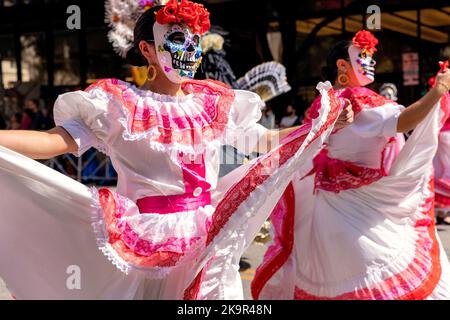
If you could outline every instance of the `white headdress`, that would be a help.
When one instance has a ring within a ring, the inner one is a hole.
[[[165,5],[169,0],[107,0],[105,3],[106,14],[105,15],[105,22],[107,22],[111,28],[108,34],[108,39],[112,44],[114,49],[120,56],[125,57],[128,50],[131,46],[133,41],[133,32],[135,24],[140,15],[145,11],[156,5]]]

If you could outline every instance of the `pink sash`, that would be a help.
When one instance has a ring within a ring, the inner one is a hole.
[[[202,207],[211,204],[211,197],[210,192],[204,192],[197,196],[192,193],[186,193],[177,195],[161,196],[155,196],[147,197],[137,200],[136,203],[141,213],[145,213],[166,214],[191,211],[196,211],[200,207]]]

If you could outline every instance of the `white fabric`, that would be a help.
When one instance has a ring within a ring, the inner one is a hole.
[[[161,279],[149,279],[146,273],[132,272],[126,274],[119,271],[112,263],[120,267],[120,259],[108,251],[108,257],[113,263],[107,260],[98,249],[99,244],[106,250],[107,243],[98,243],[100,235],[92,230],[100,232],[106,227],[99,218],[99,201],[93,190],[39,163],[4,148],[0,148],[0,189],[4,196],[0,202],[0,256],[9,258],[0,261],[0,275],[16,298],[24,299],[182,299],[184,291],[201,269],[206,265],[206,271],[200,292],[200,299],[242,299],[243,295],[238,272],[238,262],[243,251],[251,242],[298,166],[310,159],[317,153],[332,129],[332,125],[315,140],[311,141],[327,120],[330,109],[327,105],[293,158],[275,170],[271,176],[248,197],[209,245],[198,253],[198,258],[179,265]],[[119,121],[123,114],[113,100],[99,91],[89,94],[78,92],[61,95],[55,107],[56,122],[63,125],[80,145],[80,154],[90,145],[101,145],[111,157],[119,175],[119,194],[127,197],[126,214],[135,210],[132,200],[145,196],[183,193],[181,173],[167,150],[157,149],[144,140],[129,141],[121,138],[128,134]],[[230,128],[242,127],[249,132],[253,132],[253,128],[247,128],[244,122],[252,119],[245,114],[260,114],[250,111],[252,104],[241,105],[235,104]],[[246,174],[247,167],[242,167],[235,175],[222,181],[220,187],[214,195],[213,207],[236,180]],[[76,266],[80,272],[80,289],[71,290],[70,266]],[[206,206],[198,210],[206,212],[187,212],[188,216],[197,215],[211,215],[213,206]],[[196,232],[201,230],[191,230],[186,221],[179,232]],[[211,184],[215,185],[217,177],[218,170],[209,174]],[[213,141],[207,148],[219,146],[222,141]],[[155,232],[161,232],[162,228],[179,222],[168,222]],[[165,232],[177,232],[178,226],[174,226]],[[213,163],[206,169],[212,171],[218,163]],[[177,215],[163,219],[176,219]],[[155,235],[145,234],[155,240]],[[241,107],[247,111],[235,111]],[[255,125],[258,118],[249,123]],[[91,224],[91,216],[96,218]],[[247,94],[237,92],[238,96]],[[149,223],[149,227],[157,227]],[[246,95],[255,98],[253,94]]]
[[[182,299],[184,290],[192,281],[198,272],[206,265],[206,270],[200,291],[200,299],[242,299],[243,295],[238,272],[239,257],[252,240],[298,166],[317,154],[332,128],[332,124],[321,136],[317,134],[324,125],[330,109],[328,104],[324,109],[319,119],[314,121],[312,129],[293,157],[281,168],[275,168],[273,174],[251,194],[222,228],[210,244],[202,250],[194,262],[183,264],[161,279],[147,279],[144,273],[130,272],[127,276],[114,267],[97,248],[96,237],[90,224],[90,216],[98,210],[98,200],[88,188],[39,163],[4,148],[0,148],[0,188],[8,201],[1,201],[0,220],[0,256],[9,258],[0,261],[0,275],[18,299],[42,299],[46,298],[71,299]],[[85,122],[96,129],[97,135],[108,148],[110,154],[116,155],[109,136],[102,132],[103,125],[108,124],[110,134],[116,133],[115,124],[104,120],[106,116],[100,112],[102,118]],[[224,179],[214,196],[213,206],[236,180],[246,174],[247,167],[243,167],[233,175]],[[81,290],[70,290],[66,285],[68,277],[67,267],[77,265],[81,273]],[[145,150],[144,146],[133,141],[134,146],[135,160],[136,170],[140,169]],[[152,166],[158,166],[160,171],[167,171],[167,161],[161,164],[151,162],[146,168],[149,176],[154,174]],[[119,179],[137,178],[131,176],[121,176],[119,170]],[[136,192],[122,188],[136,198]],[[141,184],[133,184],[132,187],[139,188]],[[102,227],[97,220],[95,228]],[[266,156],[278,154],[276,150]],[[318,136],[317,140],[311,141],[314,136]],[[173,177],[173,184],[179,182]],[[71,116],[80,115],[75,112]],[[273,193],[273,197],[266,196]]]
[[[427,300],[450,300],[450,292],[449,294],[450,288],[450,263],[441,241],[436,230],[436,236],[439,242],[440,250],[441,273],[442,272],[441,278],[431,295],[427,297]]]
[[[1,149],[0,164],[3,178],[0,187],[8,200],[1,212],[1,255],[15,257],[0,264],[0,273],[17,298],[62,298],[183,299],[183,291],[198,271],[190,264],[184,264],[172,271],[170,276],[160,280],[152,280],[131,273],[127,276],[119,271],[97,248],[96,238],[90,222],[92,212],[99,209],[98,201],[86,187],[38,163],[5,149]],[[117,192],[129,199],[127,206],[128,223],[140,233],[145,240],[164,241],[169,237],[194,237],[205,233],[205,223],[214,211],[212,206],[200,207],[197,212],[163,215],[139,215],[136,207],[132,201],[148,196],[181,194],[185,192],[181,168],[170,152],[180,150],[180,145],[162,145],[150,144],[148,138],[158,133],[154,129],[143,135],[133,135],[128,126],[129,116],[118,100],[101,88],[94,88],[88,92],[78,91],[67,93],[59,96],[54,106],[55,122],[67,130],[80,147],[75,155],[81,155],[92,146],[109,155],[119,176]],[[236,97],[229,114],[230,120],[224,134],[209,142],[203,142],[199,151],[206,151],[206,179],[215,190],[219,168],[220,145],[228,139],[237,145],[242,136],[236,137],[238,127],[247,135],[264,134],[265,129],[255,123],[259,120],[261,101],[255,93],[236,91]],[[134,92],[140,96],[139,103],[152,105],[158,112],[169,114],[175,112],[192,115],[203,107],[202,100],[193,94],[183,97],[171,97],[159,95],[132,87]],[[70,264],[79,266],[82,273],[82,289],[72,291],[65,287],[67,275],[65,271]],[[118,264],[111,249],[107,255]],[[99,221],[95,221],[97,229],[102,229]],[[14,240],[8,242],[2,235]],[[24,232],[20,232],[22,224]]]
[[[327,148],[330,157],[346,161],[350,161],[360,166],[372,168],[380,168],[381,154],[387,143],[389,138],[397,135],[397,127],[398,117],[404,108],[403,106],[391,104],[381,107],[369,109],[364,109],[357,114],[353,123],[330,136]]]
[[[96,88],[89,92],[77,91],[60,95],[55,103],[54,110],[55,123],[66,129],[79,145],[79,150],[75,154],[80,155],[92,146],[109,155],[119,177],[117,188],[118,193],[126,196],[134,201],[144,197],[156,195],[172,195],[184,193],[181,168],[173,158],[166,156],[179,150],[188,151],[177,145],[160,146],[148,147],[147,135],[135,136],[123,129],[128,120],[128,116],[118,101],[101,89]],[[205,147],[207,169],[206,174],[207,180],[213,190],[217,183],[220,159],[220,145],[229,144],[244,152],[249,153],[267,130],[257,123],[261,114],[260,107],[264,104],[256,94],[247,91],[235,90],[236,97],[230,112],[230,119],[224,134],[220,139],[206,143],[198,150],[202,152]],[[170,113],[172,108],[180,108],[189,115],[203,107],[192,95],[185,97],[173,97],[162,96],[141,90],[135,90],[142,98],[142,104],[150,104],[161,112]],[[158,133],[148,132],[149,135]]]
[[[268,217],[267,213],[272,211],[292,177],[297,173],[305,175],[311,169],[309,163],[322,147],[334,127],[329,127],[325,132],[313,140],[313,138],[320,129],[322,123],[329,117],[330,107],[330,101],[326,93],[331,87],[330,82],[318,84],[317,88],[322,94],[322,106],[319,117],[313,121],[313,125],[305,140],[293,156],[281,166],[274,163],[273,171],[267,171],[268,178],[253,191],[239,208],[237,212],[245,213],[248,219],[238,223],[236,217],[230,223],[236,222],[236,227],[234,233],[223,229],[210,246],[217,248],[216,255],[207,269],[201,289],[203,299],[242,299],[242,285],[239,273],[239,258],[253,241],[255,236]],[[260,159],[255,159],[250,163],[235,170],[221,180],[214,194],[214,199],[221,199],[223,194],[229,190],[234,181],[240,180],[242,176],[247,175],[247,170]],[[271,152],[262,157],[262,159],[279,156],[279,149],[287,143],[290,139]],[[237,190],[231,195],[237,197],[242,190]],[[236,253],[230,255],[230,251]],[[199,258],[204,258],[205,254]]]
[[[69,178],[39,163],[19,155],[7,149],[0,147],[0,176],[2,195],[0,218],[0,251],[2,258],[0,262],[0,274],[13,295],[20,299],[92,299],[96,298],[111,299],[131,299],[135,297],[139,283],[137,278],[128,277],[109,262],[97,248],[96,238],[92,230],[90,215],[92,199],[88,188]],[[67,286],[69,266],[78,266],[80,273],[80,289],[71,290]]]
[[[336,193],[319,190],[313,195],[313,175],[301,180],[303,173],[299,173],[293,180],[296,198],[295,205],[296,210],[294,236],[295,242],[293,251],[287,262],[271,278],[261,292],[259,299],[293,299],[295,286],[312,295],[325,298],[332,298],[364,288],[371,288],[379,291],[384,299],[391,299],[395,293],[403,293],[404,285],[398,285],[393,292],[383,286],[377,287],[382,281],[399,274],[416,258],[428,269],[431,264],[428,245],[416,243],[419,237],[428,237],[425,227],[415,227],[416,222],[424,218],[421,207],[427,197],[433,196],[428,187],[432,172],[432,160],[437,147],[437,139],[442,113],[438,103],[434,109],[416,129],[405,145],[391,168],[389,175],[369,185]],[[374,134],[351,128],[360,124],[358,119],[344,131],[330,137],[328,148],[334,150],[333,157],[364,165],[375,165],[377,161],[371,162],[371,157],[379,162],[381,145],[373,137],[382,132],[394,135],[393,123],[397,116],[396,112],[379,127],[392,129],[384,131],[379,128],[373,130]],[[447,257],[439,242],[443,272],[439,283],[430,298],[450,299],[450,276]],[[416,276],[404,275],[401,280],[415,287],[421,284]],[[336,139],[335,136],[344,132],[348,139]],[[363,153],[349,152],[353,149],[363,149]],[[385,110],[376,115],[386,114]]]
[[[264,103],[257,94],[247,91],[239,90],[235,90],[236,96],[234,104],[230,114],[231,120],[225,135],[225,139],[221,142],[225,145],[230,145],[234,147],[245,154],[249,154],[253,152],[259,140],[267,133],[267,129],[260,124],[258,122],[262,114],[261,109],[264,105]]]
[[[444,185],[436,184],[435,189],[436,193],[438,193],[443,196],[450,197],[450,131],[442,131],[439,135],[439,143],[437,152],[433,162],[435,170],[435,179],[441,181]],[[444,186],[447,185],[447,188]]]

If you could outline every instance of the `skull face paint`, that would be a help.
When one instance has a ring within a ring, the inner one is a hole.
[[[373,82],[375,78],[375,69],[376,61],[372,58],[372,54],[366,49],[362,49],[355,46],[351,45],[348,50],[349,50],[349,55],[353,71],[358,81],[361,86],[365,86]]]
[[[201,63],[202,51],[200,43],[200,35],[192,33],[190,29],[184,25],[176,24],[166,24],[162,25],[156,22],[153,28],[155,39],[155,44],[157,56],[161,67],[164,71],[169,80],[175,83],[180,83],[187,78],[193,78],[197,69]]]

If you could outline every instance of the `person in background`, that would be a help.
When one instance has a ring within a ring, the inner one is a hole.
[[[30,111],[31,113],[31,123],[29,129],[34,130],[42,131],[43,130],[49,130],[50,128],[49,122],[42,112],[39,107],[40,104],[38,99],[30,99],[26,101],[25,109]]]
[[[16,112],[16,113],[12,115],[8,123],[7,128],[8,129],[13,130],[17,130],[20,128],[22,120],[22,113],[18,112]]]
[[[290,104],[289,106],[288,104],[286,111],[287,115],[282,118],[280,124],[280,128],[282,129],[291,127],[297,124],[299,120],[299,117],[296,115],[296,111],[292,104]]]
[[[20,125],[18,129],[21,130],[29,130],[31,126],[33,117],[33,114],[31,110],[27,109],[25,109],[21,114],[21,118]]]
[[[259,123],[263,126],[268,129],[274,129],[275,127],[275,117],[274,113],[273,113],[270,105],[266,105],[262,111],[262,115],[260,120]]]

